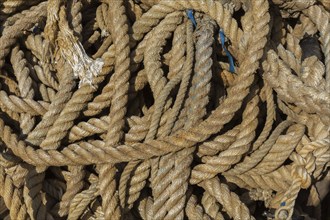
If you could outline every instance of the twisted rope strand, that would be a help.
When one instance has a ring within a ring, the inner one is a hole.
[[[319,219],[324,217],[321,208],[328,203],[329,179],[326,173],[330,166],[329,127],[330,123],[329,36],[329,1],[237,0],[139,0],[119,1],[103,0],[99,2],[88,0],[3,0],[0,5],[0,218],[9,219],[198,219],[298,219],[304,217]],[[232,60],[225,57],[230,53]]]

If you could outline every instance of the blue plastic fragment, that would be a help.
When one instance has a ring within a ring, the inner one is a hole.
[[[234,61],[234,60],[230,53],[225,46],[225,35],[222,29],[220,29],[219,33],[220,37],[220,41],[223,48],[229,60],[229,71],[233,73],[235,72]],[[197,23],[194,17],[194,13],[192,9],[188,9],[187,11],[187,15],[188,17],[192,22],[195,28],[197,27]]]
[[[279,205],[282,207],[286,205],[286,202],[283,202]]]
[[[195,28],[197,27],[197,23],[194,17],[193,10],[192,9],[188,9],[187,11],[187,15],[188,17],[192,22]]]
[[[220,37],[220,41],[223,48],[229,60],[229,65],[230,63],[229,70],[230,72],[234,73],[235,71],[234,62],[233,58],[230,53],[225,46],[225,35],[222,29],[220,29],[219,33]]]

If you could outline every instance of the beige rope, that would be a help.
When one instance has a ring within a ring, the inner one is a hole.
[[[330,55],[330,16],[328,0],[262,0],[258,1],[246,0],[135,0],[121,1],[103,0],[99,1],[83,0],[3,0],[0,6],[0,219],[7,219],[193,219],[299,219],[302,215],[309,219],[321,219],[325,216],[323,209],[328,204],[330,155]]]
[[[186,207],[186,211],[188,219],[198,219],[209,220],[212,218],[205,213],[204,212],[203,207],[202,207],[197,203],[197,199],[195,195],[191,195],[191,196],[188,201]]]

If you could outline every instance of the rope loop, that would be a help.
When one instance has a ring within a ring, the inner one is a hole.
[[[158,220],[187,219],[299,219],[299,215],[311,219],[322,219],[322,215],[330,215],[324,207],[329,203],[330,132],[330,0],[324,0],[125,0],[2,0],[0,8],[0,219],[154,219]]]

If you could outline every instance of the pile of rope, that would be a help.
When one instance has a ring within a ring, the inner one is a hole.
[[[328,214],[320,208],[329,190],[330,174],[330,0],[68,0],[3,0],[0,8],[0,219],[25,219],[147,219],[205,219],[320,219]]]

